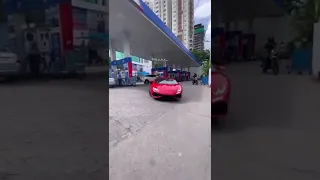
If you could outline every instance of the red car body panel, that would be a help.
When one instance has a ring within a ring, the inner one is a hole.
[[[150,86],[149,92],[150,96],[157,99],[157,98],[166,97],[171,97],[176,99],[180,99],[182,97],[183,89],[181,85],[179,84],[174,85],[170,84],[158,84],[156,79],[154,81]],[[177,94],[177,93],[180,88],[180,93]],[[154,88],[158,90],[156,92],[154,89]]]
[[[213,118],[215,118],[222,117],[226,115],[228,111],[229,100],[230,100],[231,87],[229,78],[220,70],[215,70],[217,71],[211,72],[211,114]]]

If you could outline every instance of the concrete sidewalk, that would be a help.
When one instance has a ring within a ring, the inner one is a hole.
[[[179,104],[146,126],[138,133],[129,137],[114,148],[110,148],[109,155],[109,161],[110,165],[109,172],[109,176],[110,180],[121,180],[125,179],[136,180],[196,180],[207,180],[211,179],[211,139],[210,98],[210,88],[197,86],[190,87],[202,91],[198,100],[186,103]]]

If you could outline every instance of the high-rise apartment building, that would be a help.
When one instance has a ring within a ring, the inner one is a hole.
[[[194,4],[193,0],[143,0],[154,12],[172,31],[178,38],[188,49],[193,49],[194,23]]]
[[[172,0],[172,30],[175,35],[179,38],[188,49],[192,49],[193,45],[194,27],[194,4],[193,0]]]
[[[200,50],[198,51],[203,51],[204,49],[204,42],[205,32],[204,25],[200,24],[196,24],[194,27],[194,34],[193,49]]]
[[[164,23],[165,25],[171,29],[172,27],[172,5],[171,0],[144,0],[144,1],[153,11]]]
[[[153,0],[144,0],[144,1],[148,7],[152,10],[153,10]]]

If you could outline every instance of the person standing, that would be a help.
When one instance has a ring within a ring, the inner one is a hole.
[[[119,71],[117,75],[118,81],[119,86],[122,86],[122,77],[120,72]]]
[[[40,53],[36,43],[34,41],[31,45],[31,47],[29,55],[29,60],[30,68],[31,72],[34,77],[39,77],[40,73],[41,54]]]

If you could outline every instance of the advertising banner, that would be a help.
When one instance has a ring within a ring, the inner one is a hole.
[[[132,68],[133,71],[137,71],[137,64],[133,64],[132,66],[133,70]]]
[[[73,24],[72,11],[72,7],[70,3],[61,3],[60,5],[59,3],[60,14],[60,18],[61,26],[60,31],[61,29],[62,46],[63,52],[74,49],[73,48]]]

